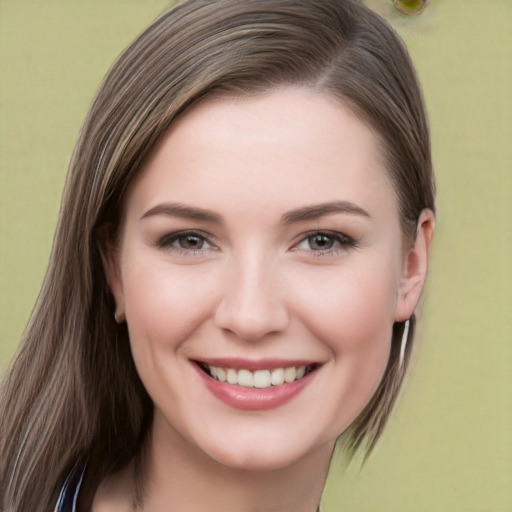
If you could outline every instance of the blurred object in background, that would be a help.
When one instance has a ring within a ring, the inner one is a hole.
[[[437,0],[361,0],[361,2],[386,19],[396,27],[404,27],[407,31],[407,26],[413,26],[415,31],[424,29],[428,27],[430,28],[434,22],[435,15],[434,13],[438,11],[439,7],[445,3]]]
[[[393,0],[393,4],[394,8],[404,14],[413,15],[417,15],[423,12],[429,3],[428,0]]]

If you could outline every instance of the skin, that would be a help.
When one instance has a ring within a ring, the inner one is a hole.
[[[210,100],[199,105],[174,124],[149,158],[127,194],[120,245],[112,250],[106,268],[117,305],[117,317],[128,324],[134,360],[142,380],[154,402],[155,412],[147,461],[144,510],[314,511],[319,503],[335,441],[365,407],[378,385],[388,360],[393,323],[411,317],[424,284],[434,216],[426,209],[420,217],[417,239],[412,246],[403,243],[395,191],[390,183],[375,134],[339,102],[311,90],[287,88],[250,98]],[[210,357],[244,358],[252,361],[295,358],[313,362],[320,366],[310,375],[310,383],[287,403],[264,411],[246,411],[225,404],[207,389],[194,361]],[[133,499],[133,475],[131,466],[100,485],[92,510],[129,510]],[[345,208],[317,215],[290,215],[300,209],[342,201]],[[215,218],[189,218],[169,208],[169,203],[208,210]],[[175,234],[182,231],[193,232],[190,239]]]

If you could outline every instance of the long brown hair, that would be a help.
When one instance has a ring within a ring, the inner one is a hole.
[[[87,457],[96,470],[98,480],[127,464],[139,450],[151,422],[152,404],[136,372],[130,351],[126,327],[115,324],[113,301],[105,277],[101,256],[106,236],[116,232],[125,191],[153,147],[175,119],[193,105],[214,94],[248,95],[284,86],[302,86],[339,99],[372,127],[381,140],[388,171],[399,200],[404,239],[413,240],[419,214],[425,207],[434,210],[434,191],[428,127],[420,89],[404,44],[382,19],[354,0],[188,0],[161,16],[126,49],[106,76],[86,118],[71,161],[48,269],[37,301],[19,349],[1,387],[0,451],[0,507],[6,511],[34,511],[51,509],[66,474],[77,460]],[[403,322],[394,325],[391,353],[385,375],[373,399],[349,430],[348,446],[371,449],[382,430],[401,385],[412,343],[412,324],[403,366],[398,364]]]

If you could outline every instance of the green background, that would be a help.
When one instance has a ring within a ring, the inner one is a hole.
[[[335,460],[324,498],[324,511],[410,512],[512,511],[512,0],[432,0],[424,13],[417,17],[399,16],[387,0],[367,0],[367,4],[388,18],[407,43],[420,75],[430,116],[438,187],[438,221],[429,280],[424,299],[420,336],[406,388],[380,444],[361,471],[355,463],[346,468],[343,460]],[[96,88],[117,54],[170,3],[162,0],[88,0],[0,0],[0,374],[13,355],[41,283],[50,250],[67,164],[80,126]]]

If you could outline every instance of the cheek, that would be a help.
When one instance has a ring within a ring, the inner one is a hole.
[[[165,262],[160,261],[152,264],[135,266],[127,269],[123,277],[126,315],[134,352],[138,348],[134,345],[148,344],[147,350],[161,345],[175,349],[182,341],[186,340],[201,323],[209,317],[213,308],[213,287],[212,276],[194,266],[184,267],[177,269]]]
[[[328,388],[329,399],[333,404],[330,420],[335,427],[332,433],[339,435],[360,413],[374,394],[383,376],[389,357],[394,319],[394,311],[398,293],[396,273],[390,271],[386,265],[373,264],[369,266],[352,267],[349,272],[339,271],[336,276],[331,273],[323,279],[316,279],[316,293],[303,300],[300,306],[309,329],[328,349],[330,356],[328,373],[331,384]]]
[[[306,319],[310,330],[326,343],[334,354],[347,357],[351,354],[371,351],[383,345],[388,345],[390,341],[398,292],[397,280],[394,273],[389,271],[389,267],[373,265],[367,266],[363,265],[359,268],[340,269],[315,276],[314,287],[304,283],[295,293],[297,306],[301,311],[300,316]]]
[[[395,281],[389,276],[389,272],[359,272],[354,270],[348,274],[341,273],[338,279],[331,278],[328,282],[317,281],[317,293],[310,295],[309,300],[304,299],[300,306],[308,329],[328,350],[329,360],[325,375],[328,382],[324,397],[331,405],[328,414],[332,430],[330,434],[335,438],[353,422],[372,398],[384,374],[389,358],[392,335],[394,306],[396,302],[397,290]]]

